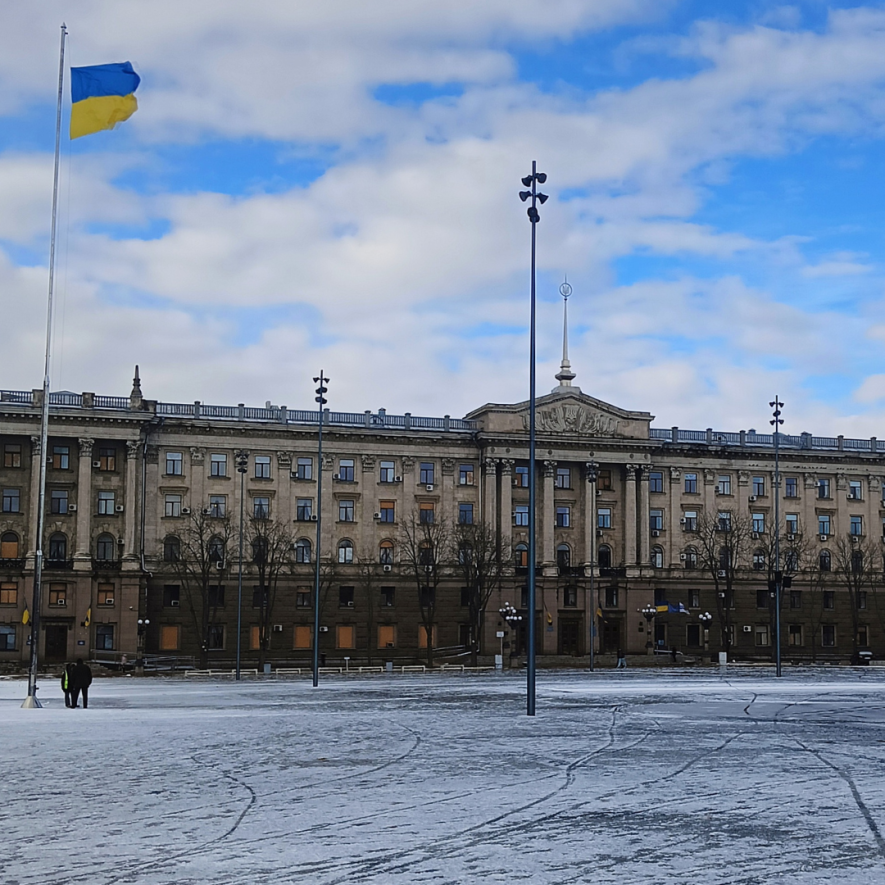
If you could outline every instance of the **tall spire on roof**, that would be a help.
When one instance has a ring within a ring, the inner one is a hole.
[[[564,319],[563,320],[563,353],[560,371],[554,376],[559,382],[559,387],[572,387],[572,381],[577,375],[572,371],[568,355],[568,326],[567,305],[568,299],[572,292],[572,287],[568,284],[567,278],[560,287],[560,293],[563,298]]]

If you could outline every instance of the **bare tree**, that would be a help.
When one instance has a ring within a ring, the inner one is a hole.
[[[812,661],[816,661],[817,657],[818,643],[824,611],[824,594],[831,591],[835,585],[836,577],[831,570],[832,566],[832,557],[824,562],[819,555],[815,561],[811,562],[807,571],[808,575],[809,598],[808,603],[808,614],[811,624],[811,647]]]
[[[199,660],[201,668],[205,669],[208,663],[211,630],[215,625],[220,599],[216,590],[227,567],[231,545],[231,525],[228,517],[215,517],[196,507],[188,518],[183,531],[177,536],[177,544],[169,537],[164,542],[163,557],[169,564],[184,593],[188,610],[192,617],[196,633],[200,640]]]
[[[403,563],[412,574],[416,587],[423,629],[425,633],[427,665],[433,666],[433,630],[435,623],[438,589],[451,547],[451,530],[448,521],[443,513],[425,510],[410,515],[402,524],[401,558]]]
[[[476,666],[482,637],[485,612],[492,594],[501,588],[505,561],[510,562],[510,550],[501,548],[495,531],[484,522],[460,523],[455,526],[452,539],[453,548],[450,554],[452,561],[456,562],[466,589],[470,623],[470,648],[472,665]]]
[[[859,612],[861,595],[875,590],[878,550],[867,537],[855,535],[843,535],[836,538],[835,554],[833,564],[835,576],[838,583],[847,590],[852,624],[852,663],[859,663]]]
[[[378,571],[382,566],[372,555],[371,548],[366,547],[357,557],[358,571],[358,583],[363,592],[366,602],[366,619],[368,635],[367,654],[367,664],[372,667],[372,651],[375,638],[375,629],[376,593],[378,585]]]

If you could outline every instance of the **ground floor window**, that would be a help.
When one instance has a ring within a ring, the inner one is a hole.
[[[396,648],[396,629],[395,625],[379,625],[378,630],[378,649]]]
[[[858,627],[858,632],[857,636],[858,644],[861,648],[865,648],[869,646],[869,639],[868,628],[865,624]]]
[[[225,629],[223,625],[215,624],[208,627],[208,640],[207,645],[210,650],[220,650],[225,648]]]
[[[803,629],[802,625],[796,624],[790,624],[788,630],[788,642],[791,647],[800,647],[804,645]]]
[[[294,638],[293,649],[310,649],[312,646],[312,628],[308,625],[296,625],[294,629]]]
[[[96,650],[114,650],[114,625],[106,624],[101,624],[96,626]]]
[[[695,648],[701,646],[701,629],[699,624],[689,624],[686,629],[686,646]]]
[[[336,628],[336,648],[341,649],[351,649],[355,648],[355,627],[352,625],[338,625]]]
[[[755,625],[755,645],[758,647],[765,647],[769,646],[769,629],[768,625]]]
[[[418,627],[418,647],[421,649],[427,649],[427,630],[423,624]],[[438,647],[437,636],[437,626],[433,625],[431,629],[431,637],[432,647]]]
[[[822,625],[821,630],[821,645],[826,648],[831,647],[835,647],[836,643],[836,630],[835,625]]]
[[[0,651],[14,651],[16,647],[16,627],[13,625],[0,625]]]
[[[262,631],[260,625],[252,625],[250,629],[250,650],[259,650],[261,646]]]
[[[180,647],[180,627],[177,625],[165,625],[160,627],[160,640],[159,647],[160,651],[177,651]]]

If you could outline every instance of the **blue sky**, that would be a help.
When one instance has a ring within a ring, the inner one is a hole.
[[[216,3],[212,19],[164,0],[136,24],[120,3],[86,1],[0,11],[0,291],[14,318],[0,361],[4,389],[40,385],[59,23],[67,20],[72,65],[131,60],[142,78],[137,115],[116,130],[63,143],[54,388],[126,394],[135,361],[140,364],[147,396],[176,401],[310,404],[312,375],[325,368],[335,408],[460,415],[483,403],[525,399],[529,226],[516,193],[534,158],[548,174],[550,197],[539,228],[539,390],[553,386],[561,349],[560,280],[572,283],[570,357],[582,390],[623,407],[652,411],[659,426],[761,428],[774,391],[786,401],[787,431],[885,436],[883,260],[885,128],[885,4],[589,0],[454,0],[443,8],[392,0],[372,5],[343,0],[288,9],[276,2]]]

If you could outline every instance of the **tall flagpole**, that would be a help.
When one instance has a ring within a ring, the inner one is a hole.
[[[50,382],[50,365],[53,313],[58,194],[62,108],[64,77],[64,55],[67,30],[64,22],[61,26],[53,186],[49,266],[49,282],[47,308],[46,343],[44,370],[40,444],[37,454],[39,461],[39,489],[35,546],[36,550],[31,620],[30,655],[28,694],[21,707],[27,708],[38,708],[42,706],[37,699],[37,682],[40,606],[42,594],[43,540],[45,516],[45,495],[48,436]]]

